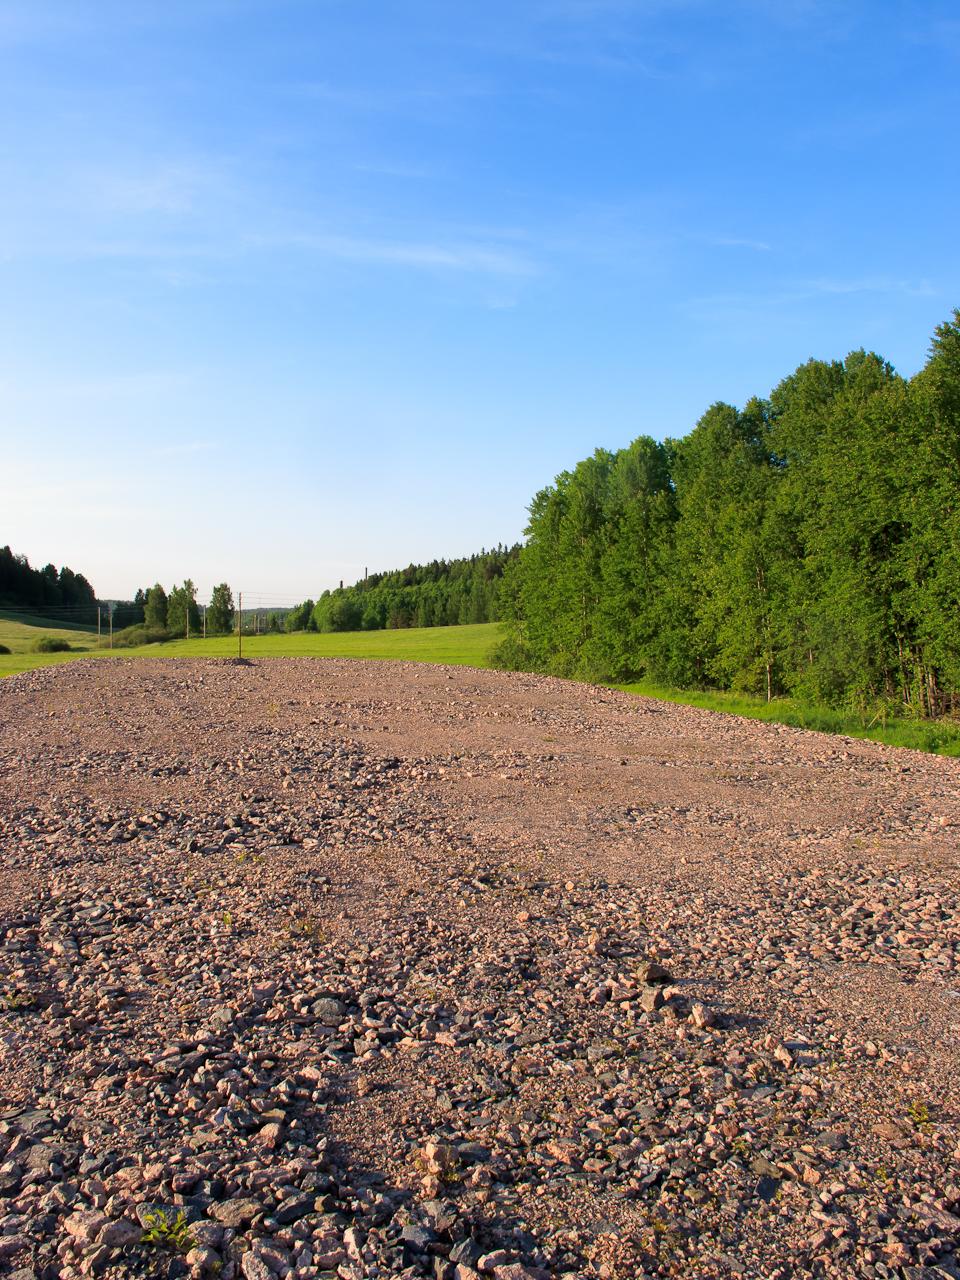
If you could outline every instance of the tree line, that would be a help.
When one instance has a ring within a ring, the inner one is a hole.
[[[51,563],[39,569],[32,568],[26,555],[14,554],[8,544],[0,549],[0,607],[38,612],[52,618],[80,624],[95,624],[97,617],[97,602],[93,588],[84,576],[63,565],[59,570]]]
[[[505,569],[521,554],[519,545],[509,548],[499,545],[494,549],[454,560],[435,560],[423,565],[410,565],[405,569],[369,575],[353,585],[324,592],[306,615],[306,604],[293,613],[310,629],[326,632],[441,626],[497,621],[500,617],[500,589]]]
[[[902,378],[882,357],[859,349],[842,361],[808,360],[764,398],[751,399],[742,409],[716,402],[685,438],[658,442],[646,435],[614,453],[601,448],[533,497],[523,551],[507,571],[500,597],[508,631],[496,657],[502,666],[612,681],[648,677],[670,684],[741,690],[772,697],[785,694],[834,705],[905,708],[928,717],[960,706],[960,315],[959,311],[935,332],[926,365],[913,379]]]
[[[476,555],[448,561],[439,559],[424,565],[411,564],[404,569],[370,575],[352,585],[324,591],[316,601],[310,598],[288,609],[244,610],[243,625],[246,631],[256,615],[258,629],[267,632],[330,632],[452,625],[496,621],[500,615],[499,592],[505,569],[519,556],[520,547],[499,547]],[[167,593],[160,584],[138,591],[129,608],[138,612],[129,622],[120,643],[134,644],[200,633],[203,623],[194,583],[189,579]],[[237,615],[230,587],[225,582],[214,588],[206,613],[205,631],[207,635],[226,634],[236,627]]]
[[[209,635],[228,634],[234,629],[236,613],[232,592],[228,584],[222,583],[213,588],[210,601],[202,614],[197,598],[197,587],[188,577],[181,585],[172,587],[168,593],[160,583],[136,591],[133,602],[114,604],[114,628],[118,627],[120,617],[124,622],[118,634],[114,634],[114,643],[131,646],[204,633]]]
[[[500,616],[500,587],[506,567],[518,557],[521,548],[500,546],[469,557],[409,565],[405,569],[371,574],[355,584],[326,591],[316,600],[308,599],[289,609],[244,610],[243,625],[268,632],[327,632],[450,625],[496,621]],[[132,600],[100,602],[84,576],[49,565],[42,570],[32,570],[25,556],[14,555],[8,546],[0,551],[0,604],[57,616],[54,606],[69,608],[69,621],[96,626],[100,607],[102,623],[112,616],[114,645],[134,645],[200,634],[227,634],[238,624],[232,589],[224,582],[215,587],[205,610],[198,601],[196,584],[189,578],[168,591],[159,583],[138,590]]]

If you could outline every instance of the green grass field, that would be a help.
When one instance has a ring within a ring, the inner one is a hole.
[[[499,626],[495,623],[463,626],[329,634],[301,633],[243,637],[243,657],[339,657],[414,661],[483,667],[489,666],[489,654],[499,637]],[[87,652],[43,655],[29,652],[30,644],[38,635],[55,634],[49,627],[26,628],[30,636],[18,640],[17,648],[10,656],[0,655],[0,677],[89,655],[99,658],[119,658],[234,657],[237,653],[237,636],[213,637],[205,640],[197,638],[123,649],[96,649],[95,634]],[[73,645],[76,632],[64,637]],[[85,635],[79,643],[86,643],[92,638]]]
[[[461,626],[346,633],[243,636],[244,657],[336,657],[413,661],[489,668],[491,651],[501,635],[498,623]],[[680,690],[642,682],[615,686],[627,692],[760,720],[866,739],[951,756],[960,756],[960,724],[953,722],[923,722],[901,719],[878,724],[852,713],[780,699],[770,703],[746,695],[711,691]],[[102,659],[201,657],[234,657],[238,651],[236,636],[174,641],[130,649],[96,649],[96,634],[59,629],[54,625],[33,627],[5,619],[0,611],[0,641],[15,651],[10,655],[0,655],[0,676],[86,657]],[[74,653],[41,655],[28,652],[34,639],[43,634],[60,635],[74,646]]]
[[[487,667],[490,652],[499,637],[500,628],[496,623],[462,626],[322,634],[304,632],[243,637],[243,657],[342,657],[372,659],[404,660]],[[192,657],[234,657],[237,653],[237,637],[233,635],[203,639],[181,640],[122,651],[123,656]]]
[[[0,609],[0,643],[12,651],[12,655],[28,654],[33,643],[42,635],[65,640],[74,649],[85,652],[97,646],[96,630],[42,617],[33,618],[18,612]],[[4,655],[0,655],[0,660],[11,661]],[[32,655],[36,660],[44,655]],[[41,665],[35,661],[29,665]]]

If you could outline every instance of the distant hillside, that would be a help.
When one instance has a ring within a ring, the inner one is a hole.
[[[0,609],[0,644],[13,654],[25,654],[31,652],[37,639],[42,636],[66,641],[74,651],[86,652],[97,646],[96,628],[71,622],[67,622],[23,611]]]

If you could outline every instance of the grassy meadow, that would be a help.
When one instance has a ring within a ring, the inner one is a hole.
[[[491,652],[501,635],[498,623],[459,626],[320,634],[306,633],[243,636],[244,657],[340,657],[380,660],[402,660],[489,668]],[[960,723],[944,721],[928,722],[889,718],[884,725],[857,713],[801,704],[785,698],[770,703],[741,693],[681,690],[644,681],[614,686],[626,692],[770,722],[854,737],[956,757],[960,756]],[[43,666],[56,665],[83,657],[103,659],[202,657],[236,657],[236,635],[173,641],[126,649],[97,648],[96,634],[55,624],[28,626],[0,613],[0,641],[14,651],[9,655],[0,655],[0,677]],[[73,646],[70,653],[38,654],[28,651],[39,635],[60,636]]]
[[[489,665],[489,654],[499,637],[499,624],[479,624],[460,626],[332,633],[297,632],[292,634],[243,635],[243,657],[335,657],[404,660],[485,667]],[[237,636],[232,635],[201,639],[179,640],[116,652],[124,656],[205,657],[235,657],[237,653]]]
[[[432,663],[488,667],[490,652],[499,638],[499,624],[479,624],[461,626],[323,634],[304,632],[291,634],[243,635],[243,657],[338,657],[418,661]],[[237,653],[236,635],[177,640],[134,648],[96,648],[96,636],[61,633],[78,652],[43,655],[29,652],[30,646],[38,636],[59,634],[51,627],[22,628],[30,633],[28,637],[18,637],[17,649],[11,642],[0,639],[15,651],[10,655],[0,655],[0,677],[85,656],[101,659],[204,657],[234,657]]]
[[[64,640],[74,648],[86,650],[97,647],[96,630],[52,619],[33,618],[27,623],[22,612],[0,610],[0,643],[10,649],[14,655],[28,652],[38,637],[42,635]]]

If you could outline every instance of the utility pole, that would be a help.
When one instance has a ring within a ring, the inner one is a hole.
[[[242,592],[238,592],[238,659],[242,659]]]
[[[111,601],[108,606],[109,612],[109,646],[112,651],[113,645],[113,604]]]
[[[205,641],[206,635],[206,619],[207,607],[203,605],[202,622],[202,636]]]
[[[98,603],[97,610],[97,625],[98,647],[100,646],[101,640],[101,607]]]

